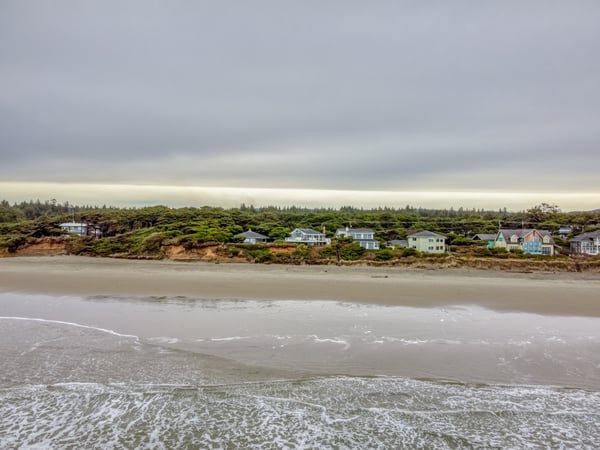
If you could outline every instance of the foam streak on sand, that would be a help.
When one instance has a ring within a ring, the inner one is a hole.
[[[18,317],[4,317],[0,316],[0,320],[17,320],[37,322],[49,323],[69,326],[98,331],[104,333],[116,336],[126,338],[130,338],[139,341],[139,337],[134,335],[126,334],[122,334],[117,332],[113,330],[70,322],[61,321],[57,320],[52,320],[40,318]]]

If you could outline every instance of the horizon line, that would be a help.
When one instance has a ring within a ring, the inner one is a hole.
[[[236,207],[244,204],[256,207],[278,206],[282,207],[329,208],[338,208],[346,206],[361,208],[375,208],[384,207],[403,208],[407,205],[417,208],[438,209],[460,208],[494,210],[506,208],[512,210],[531,207],[544,203],[556,205],[561,209],[585,211],[600,208],[600,192],[495,191],[461,190],[369,190],[255,187],[143,184],[111,183],[51,182],[40,181],[30,182],[12,182],[0,181],[0,190],[7,201],[26,201],[43,198],[44,194],[50,199],[67,198],[61,203],[88,204],[100,203],[115,206],[142,206],[161,205],[177,207],[188,206],[207,206]],[[561,201],[568,204],[561,206]]]

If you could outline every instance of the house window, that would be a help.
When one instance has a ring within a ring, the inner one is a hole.
[[[428,250],[434,250],[434,248],[435,247],[432,246],[428,247]]]

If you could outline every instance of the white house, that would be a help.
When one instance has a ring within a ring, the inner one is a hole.
[[[442,235],[429,231],[422,231],[407,236],[408,244],[408,248],[413,248],[421,252],[432,253],[446,253],[446,248],[445,241],[446,237]]]
[[[234,237],[243,237],[244,239],[243,243],[251,243],[249,244],[263,243],[267,242],[271,239],[269,237],[253,231],[252,230],[248,230],[248,231],[238,234]]]
[[[576,236],[569,241],[570,245],[570,250],[571,254],[589,255],[594,256],[600,254],[600,230],[588,232]]]
[[[338,229],[335,234],[335,238],[347,237],[351,237],[353,241],[358,242],[360,246],[366,249],[372,249],[376,250],[380,248],[380,242],[374,239],[374,232],[372,229],[364,228],[351,228],[347,227],[344,229]]]
[[[325,234],[311,229],[303,228],[295,228],[285,240],[287,242],[317,246],[322,245],[326,245],[330,244],[331,240],[327,238]]]
[[[88,226],[86,223],[67,222],[59,224],[60,228],[64,231],[65,234],[72,234],[82,236],[86,236],[88,231]]]

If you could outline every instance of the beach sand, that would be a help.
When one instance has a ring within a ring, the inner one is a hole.
[[[576,273],[522,273],[460,269],[420,270],[392,267],[363,267],[310,266],[244,264],[219,264],[199,262],[148,261],[68,256],[26,257],[0,258],[0,292],[21,292],[50,295],[173,296],[221,299],[310,300],[329,300],[417,307],[428,307],[458,305],[476,305],[499,311],[518,311],[549,315],[567,315],[600,317],[600,275]]]

